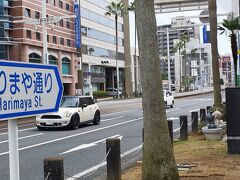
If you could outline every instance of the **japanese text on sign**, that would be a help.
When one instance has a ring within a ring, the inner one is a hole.
[[[33,106],[36,108],[42,106],[42,101],[41,103],[42,95],[48,93],[52,92],[53,85],[53,81],[52,74],[50,73],[44,73],[36,71],[37,72],[28,73],[24,72],[20,73],[16,72],[8,73],[2,70],[0,70],[0,111],[17,110],[21,109],[25,111],[32,108]],[[22,93],[27,94],[34,94],[34,95],[33,99],[29,98],[28,99],[14,98],[15,97],[19,97]],[[7,98],[9,99],[3,99],[2,97],[5,93],[9,93],[10,97]]]

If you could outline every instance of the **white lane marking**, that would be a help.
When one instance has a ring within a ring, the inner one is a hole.
[[[199,108],[197,109],[191,110],[189,111],[190,113],[195,111],[199,111],[200,109]]]
[[[107,109],[117,107],[123,107],[128,106],[130,105],[126,102],[125,101],[124,105],[118,105],[106,107],[100,107],[100,109]],[[139,104],[142,105],[142,104],[143,103]],[[133,105],[132,103],[131,105]],[[140,102],[139,101],[139,103],[140,103]],[[127,103],[127,104],[126,105],[126,103]]]
[[[39,133],[37,134],[31,135],[18,138],[18,140],[26,139],[32,137],[38,136],[43,134],[45,133]],[[1,141],[0,144],[8,142],[8,140],[4,140],[6,141]]]
[[[176,109],[166,110],[166,113],[178,110],[182,109],[180,108],[174,108]]]
[[[114,113],[103,114],[100,116],[105,116],[117,114],[122,113],[133,111],[138,110],[143,110],[139,108],[138,109],[134,109],[123,111],[114,112]]]
[[[118,135],[115,135],[108,137],[94,142],[86,144],[82,144],[76,147],[64,152],[58,155],[61,155],[72,152],[76,151],[90,147],[96,146],[97,145],[102,142],[104,142],[107,140],[105,139],[112,138],[119,138],[121,140],[123,136]]]
[[[118,116],[118,117],[106,119],[105,120],[101,120],[101,122],[104,122],[112,120],[122,118],[126,116]],[[22,129],[18,131],[21,132],[29,130],[36,129],[36,127],[32,128]],[[5,135],[9,133],[7,132],[3,133],[1,133],[0,136],[3,135]],[[21,127],[20,125],[19,127]],[[7,129],[7,128],[6,127],[6,129]]]
[[[103,120],[101,120],[101,122],[112,121],[110,120],[119,119],[124,117],[126,116],[120,116],[116,117]]]
[[[75,178],[68,178],[65,180],[76,180],[74,179],[82,177],[102,167],[106,165],[106,161],[105,161],[101,163],[86,170],[75,175],[72,176]],[[132,149],[129,149],[131,150],[124,152],[122,155],[121,153],[121,158],[126,156],[140,149],[141,147],[142,149],[142,145],[140,145]]]
[[[30,128],[18,130],[18,132],[28,131],[29,130],[36,129],[36,127],[32,128]],[[3,135],[5,135],[9,133],[7,132],[3,133],[1,133],[0,136]]]
[[[67,139],[78,136],[86,134],[93,132],[99,131],[105,129],[107,129],[113,127],[119,126],[125,124],[126,124],[140,120],[144,119],[142,118],[137,118],[135,119],[134,119],[123,122],[111,125],[105,127],[97,128],[99,129],[94,129],[92,130],[79,133],[64,137],[55,139],[48,141],[43,142],[41,143],[28,146],[21,148],[19,148],[19,151],[32,148],[34,147],[38,147],[39,146],[44,145],[55,142]],[[1,153],[0,152],[0,156],[5,155],[9,153],[9,151]]]

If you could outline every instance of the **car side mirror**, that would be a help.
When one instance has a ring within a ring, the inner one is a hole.
[[[87,107],[87,104],[83,104],[82,107],[82,109]]]

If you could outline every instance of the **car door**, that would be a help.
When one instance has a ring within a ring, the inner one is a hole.
[[[90,97],[85,98],[87,99],[88,109],[88,120],[93,120],[95,113],[96,109],[94,104],[95,104],[92,98]]]
[[[87,111],[87,107],[85,107],[87,104],[86,98],[82,97],[80,97],[79,100],[79,105],[78,112],[80,116],[80,122],[84,122],[88,120],[88,116],[87,118],[88,112]]]

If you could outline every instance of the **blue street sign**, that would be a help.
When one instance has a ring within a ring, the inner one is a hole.
[[[74,14],[76,15],[75,20],[75,42],[76,48],[81,48],[81,35],[80,31],[81,21],[80,10],[79,5],[76,1],[76,3],[74,3]]]
[[[203,27],[203,43],[209,43],[209,39],[207,30],[207,26],[205,24]]]
[[[4,61],[0,61],[0,120],[17,118],[31,116],[45,113],[50,112],[54,112],[58,111],[63,91],[63,87],[60,76],[57,66],[50,65],[36,64],[16,62]]]

